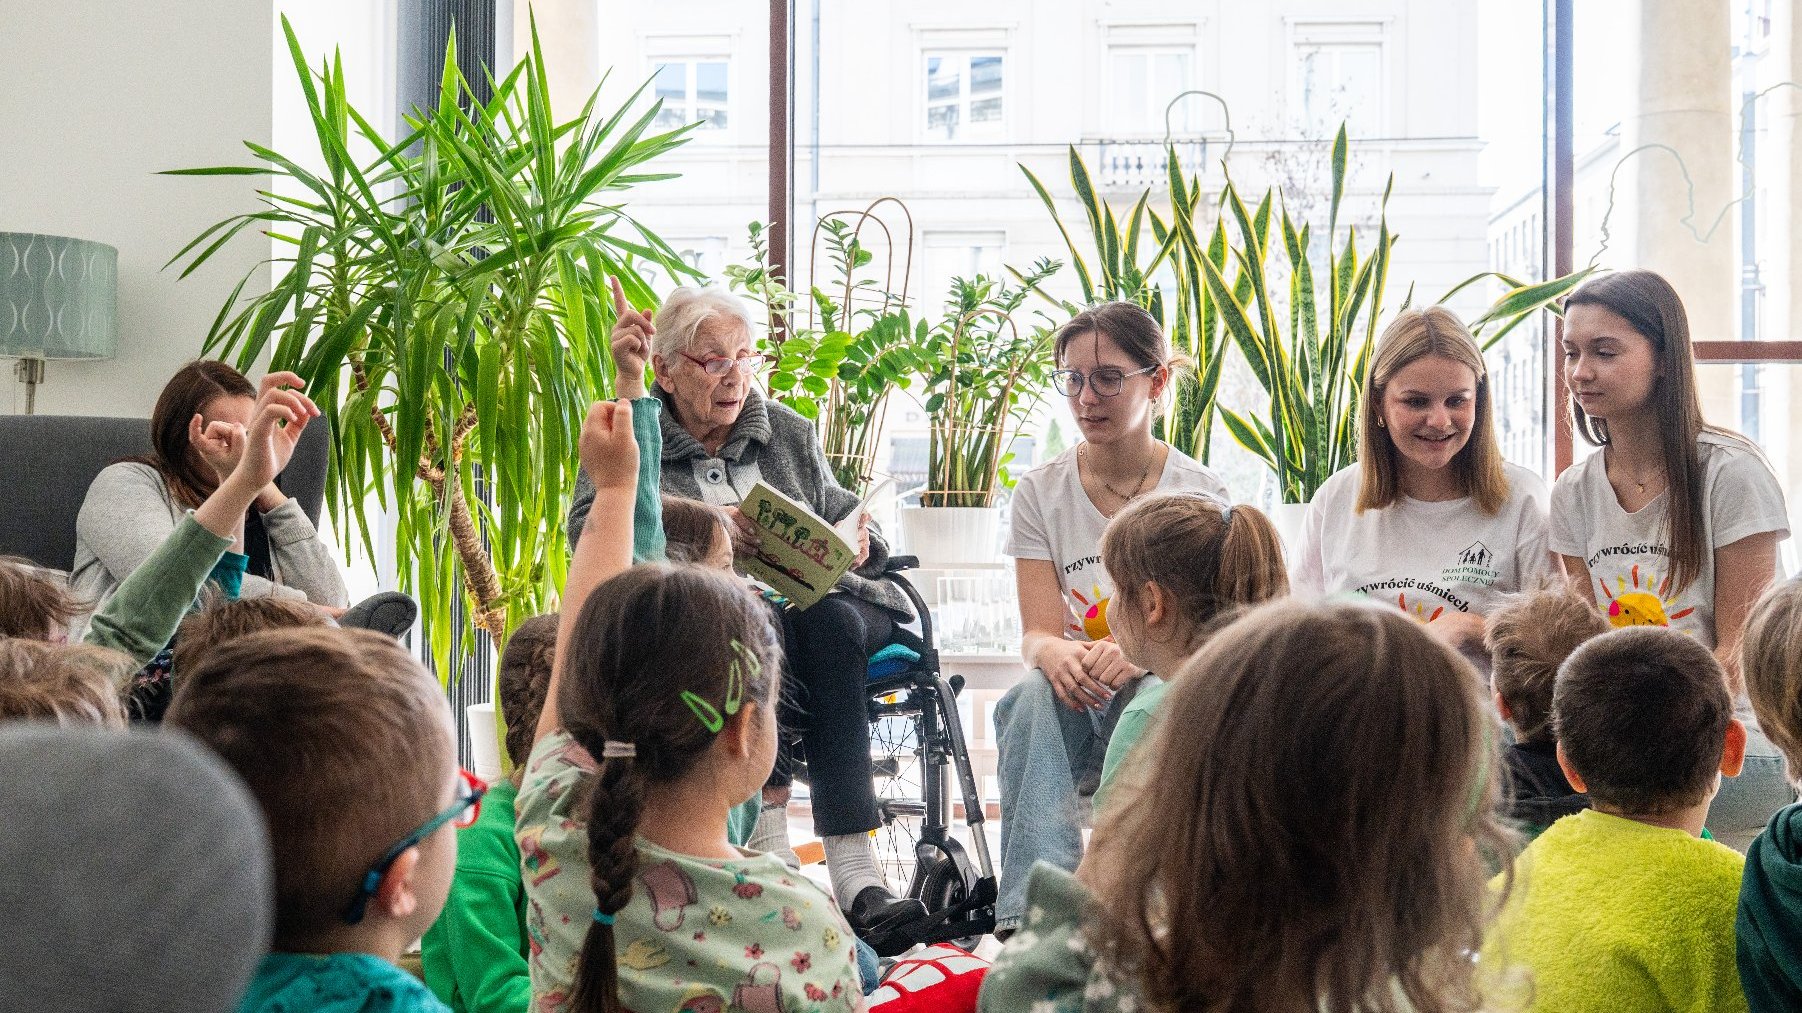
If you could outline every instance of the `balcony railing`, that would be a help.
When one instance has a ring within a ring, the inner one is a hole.
[[[1094,168],[1096,185],[1102,189],[1137,191],[1149,188],[1158,189],[1167,186],[1166,149],[1164,141],[1148,139],[1101,139],[1083,142],[1084,155]],[[1172,142],[1177,159],[1186,175],[1207,174],[1225,151],[1225,142],[1203,138]]]

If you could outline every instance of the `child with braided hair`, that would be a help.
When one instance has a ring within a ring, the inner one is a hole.
[[[727,810],[758,793],[773,766],[781,651],[766,608],[732,576],[699,567],[630,564],[637,464],[628,405],[603,403],[592,408],[580,442],[584,469],[598,488],[566,584],[551,685],[518,800],[517,832],[527,893],[534,1011],[862,1010],[863,1004],[850,931],[830,896],[774,858],[736,849],[727,841]]]

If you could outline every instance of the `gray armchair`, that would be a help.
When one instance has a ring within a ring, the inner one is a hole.
[[[105,467],[120,460],[150,452],[148,421],[140,418],[0,415],[0,555],[20,555],[42,566],[68,572],[73,566],[76,517],[93,478]],[[309,424],[286,469],[277,480],[278,487],[296,499],[309,518],[318,523],[329,463],[330,435],[323,418]]]

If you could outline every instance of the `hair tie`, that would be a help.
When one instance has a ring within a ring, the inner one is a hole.
[[[635,743],[613,740],[604,740],[602,759],[615,758],[631,759],[637,756]]]
[[[616,916],[611,914],[604,913],[597,908],[594,913],[593,920],[601,925],[610,926],[614,925],[616,920]]]

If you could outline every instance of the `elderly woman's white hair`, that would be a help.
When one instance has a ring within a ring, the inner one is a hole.
[[[654,318],[655,333],[652,344],[653,354],[667,357],[685,351],[693,346],[701,325],[709,320],[722,317],[738,322],[749,336],[753,331],[753,321],[744,301],[721,286],[712,285],[704,287],[686,286],[676,288],[664,301]]]

